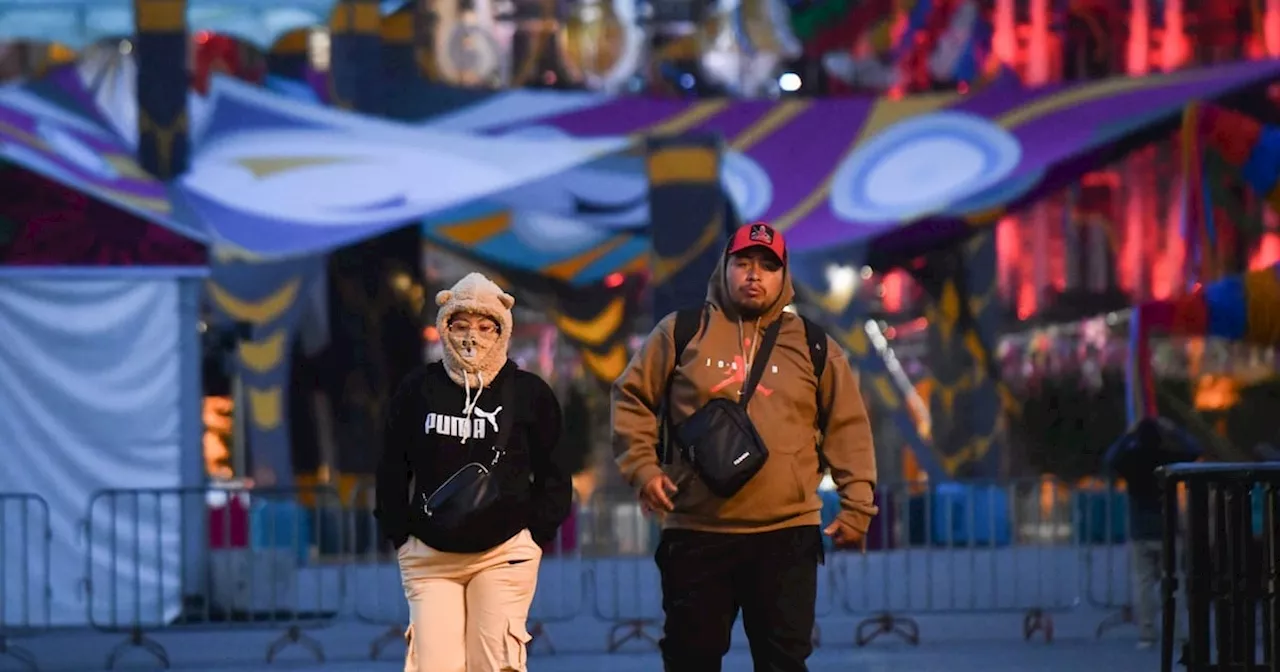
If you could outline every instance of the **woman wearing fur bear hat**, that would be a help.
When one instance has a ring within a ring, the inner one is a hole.
[[[552,539],[571,507],[571,479],[556,451],[561,432],[561,409],[550,387],[534,374],[519,369],[506,355],[511,335],[513,298],[484,276],[474,272],[438,295],[437,327],[443,336],[444,360],[418,368],[405,379],[390,404],[385,444],[377,476],[377,513],[384,536],[395,545],[411,616],[405,672],[472,672],[525,671],[529,637],[525,624],[535,589],[541,554],[540,545]]]

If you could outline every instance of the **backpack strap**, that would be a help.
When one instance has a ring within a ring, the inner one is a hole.
[[[679,364],[685,350],[700,329],[704,313],[704,308],[697,308],[677,311],[673,331],[673,339],[675,343],[675,356],[672,373]]]
[[[823,400],[820,386],[827,361],[827,347],[828,339],[825,330],[818,324],[801,315],[804,325],[809,354],[815,377],[816,385],[815,389],[817,416],[817,429],[822,433],[824,438],[829,420],[829,410]],[[822,450],[822,445],[820,441],[818,448],[820,472],[825,472],[829,465]]]
[[[674,343],[674,355],[672,367],[668,373],[661,403],[659,438],[660,461],[664,464],[670,464],[672,459],[670,404],[670,395],[675,371],[679,366],[685,351],[702,326],[705,314],[705,306],[676,311],[672,334]]]

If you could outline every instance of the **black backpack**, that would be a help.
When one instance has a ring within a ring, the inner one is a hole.
[[[686,309],[677,312],[672,334],[675,347],[674,365],[668,374],[663,401],[664,408],[668,402],[672,380],[675,372],[688,345],[702,328],[708,312],[705,307]],[[803,316],[799,316],[803,321],[808,349],[816,380],[821,381],[827,360],[826,354],[827,334],[821,326]],[[661,442],[663,452],[662,461],[670,464],[671,456],[669,434],[670,418],[664,410]],[[820,389],[816,393],[816,407],[818,411],[817,426],[824,434],[827,427],[829,411],[823,402]],[[819,469],[824,472],[828,465],[819,445]]]

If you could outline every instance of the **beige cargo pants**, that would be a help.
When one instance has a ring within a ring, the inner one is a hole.
[[[448,553],[435,550],[413,537],[398,550],[398,557],[403,585],[410,609],[410,623],[406,636],[408,647],[404,672],[527,672],[527,645],[532,640],[526,629],[526,621],[536,587],[541,550],[526,530],[488,551],[472,554]]]

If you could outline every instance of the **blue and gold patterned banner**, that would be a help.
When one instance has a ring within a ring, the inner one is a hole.
[[[381,57],[384,82],[388,96],[395,90],[409,87],[421,76],[417,60],[416,47],[418,2],[412,2],[381,19]]]
[[[187,106],[189,79],[187,68],[188,43],[186,18],[187,0],[134,0],[136,34],[134,39],[135,59],[137,67],[138,128],[139,132],[138,149],[139,162],[144,169],[162,180],[172,179],[187,170],[190,154],[189,124]]]
[[[301,80],[305,78],[309,67],[309,31],[301,29],[287,33],[279,38],[272,46],[266,57],[268,73],[272,76],[294,80]]]
[[[260,484],[290,487],[293,482],[290,433],[287,416],[291,354],[304,293],[323,266],[318,257],[304,257],[281,261],[259,262],[222,257],[215,259],[208,288],[209,302],[215,313],[215,321],[223,323],[241,323],[249,325],[249,338],[239,344],[236,366],[242,382],[244,408],[236,412],[247,412],[244,425],[252,467],[252,475]]]
[[[945,471],[949,476],[967,478],[997,477],[1000,471],[1003,442],[1003,402],[992,351],[1001,322],[1001,307],[995,297],[996,250],[994,231],[985,230],[960,246],[929,256],[926,266],[916,272],[916,277],[933,299],[926,306],[930,378],[925,386],[928,391],[932,441],[943,461]]]
[[[646,167],[650,185],[648,197],[651,221],[653,312],[655,322],[673,311],[703,305],[708,279],[719,262],[726,236],[726,202],[720,187],[720,139],[712,134],[670,138],[652,138],[648,140]]]
[[[378,0],[339,0],[331,17],[331,47],[329,101],[337,107],[369,114],[380,114],[384,106],[382,67],[382,17]]]

